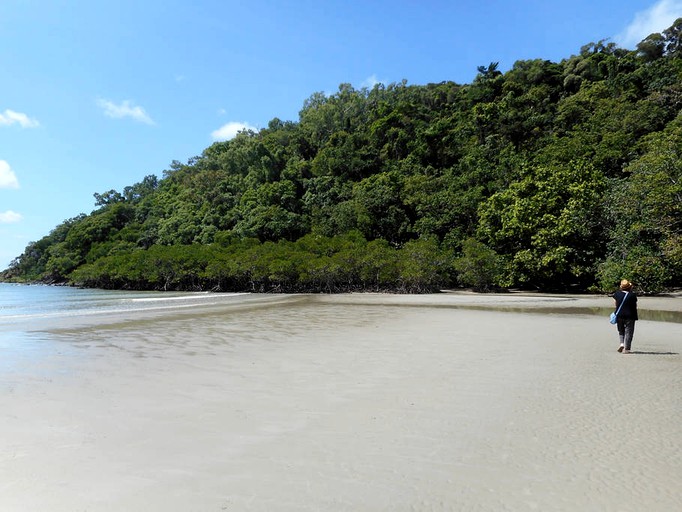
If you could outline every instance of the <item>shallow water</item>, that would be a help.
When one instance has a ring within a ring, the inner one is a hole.
[[[467,305],[465,306],[453,306],[458,308],[467,309],[519,313],[577,315],[603,316],[606,322],[611,312],[612,314],[614,308],[602,307],[572,307],[568,306],[560,307],[522,307],[490,306]],[[682,311],[666,311],[641,309],[638,313],[639,320],[644,320],[662,322],[667,322],[682,323]]]
[[[213,294],[206,292],[193,293],[181,292],[152,292],[115,291],[36,285],[17,285],[0,283],[0,326],[11,324],[28,324],[45,319],[55,318],[78,317],[83,315],[128,313],[161,309],[190,307],[203,304],[212,304],[227,298],[242,297],[247,294]]]

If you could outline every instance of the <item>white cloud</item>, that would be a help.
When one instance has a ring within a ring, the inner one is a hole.
[[[19,183],[17,178],[15,174],[12,170],[8,162],[0,159],[0,189],[7,188],[11,188],[15,189],[19,188]]]
[[[225,124],[218,129],[212,132],[211,136],[214,141],[222,141],[229,140],[233,138],[241,131],[246,130],[250,130],[257,131],[257,128],[247,123],[237,122],[230,122]]]
[[[373,89],[375,85],[379,84],[384,82],[380,80],[373,74],[362,82],[360,86],[362,90],[362,88]]]
[[[682,0],[660,0],[647,10],[636,13],[634,19],[626,29],[614,38],[618,45],[627,48],[633,48],[640,42],[652,33],[659,33],[670,27],[678,17],[682,17]]]
[[[20,222],[23,218],[22,215],[11,210],[4,212],[0,212],[0,224],[7,224]]]
[[[28,115],[8,109],[7,109],[2,113],[0,113],[0,125],[9,126],[15,124],[19,124],[23,128],[34,128],[39,126],[39,122],[36,120],[29,117]]]
[[[136,121],[151,125],[155,124],[154,122],[142,107],[132,104],[129,100],[125,100],[118,104],[106,99],[100,99],[96,102],[103,110],[105,115],[108,117],[117,119],[130,118]]]

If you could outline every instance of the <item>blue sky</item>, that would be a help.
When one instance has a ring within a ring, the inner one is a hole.
[[[342,82],[359,88],[402,81],[417,85],[448,80],[469,84],[475,76],[477,66],[497,61],[504,72],[517,60],[540,58],[559,61],[579,52],[581,46],[607,38],[630,50],[649,33],[662,31],[682,14],[682,0],[573,0],[565,3],[542,0],[374,0],[248,0],[1,0],[0,11],[0,268],[4,268],[32,241],[38,240],[64,220],[95,209],[93,194],[132,185],[151,173],[160,177],[173,160],[187,161],[217,140],[229,139],[240,127],[262,128],[274,117],[296,121],[304,100],[316,92],[334,93]]]

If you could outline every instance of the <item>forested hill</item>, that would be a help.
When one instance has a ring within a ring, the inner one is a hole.
[[[215,143],[185,164],[175,160],[161,178],[151,175],[122,190],[95,194],[96,210],[59,223],[49,235],[29,245],[2,275],[3,280],[39,280],[105,288],[285,291],[391,290],[417,292],[455,286],[489,289],[513,287],[546,290],[608,290],[623,276],[633,280],[643,292],[657,292],[682,284],[682,17],[666,32],[649,36],[632,52],[605,42],[587,44],[579,53],[557,63],[544,60],[521,60],[503,74],[495,62],[481,68],[471,85],[446,82],[424,85],[393,84],[358,90],[344,83],[334,95],[314,94],[304,103],[297,122],[274,119],[260,132],[243,132],[230,141]]]

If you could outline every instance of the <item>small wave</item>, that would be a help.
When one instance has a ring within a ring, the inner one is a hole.
[[[132,314],[147,311],[155,311],[173,309],[186,309],[201,306],[220,304],[226,299],[247,295],[249,293],[224,293],[218,294],[206,292],[208,293],[172,296],[125,298],[89,301],[75,301],[57,304],[51,309],[36,309],[23,312],[17,311],[4,311],[0,316],[0,326],[5,325],[10,326],[22,323],[61,318],[90,317],[100,315]]]
[[[196,300],[213,299],[223,297],[231,297],[244,295],[248,295],[248,293],[225,293],[217,294],[209,292],[199,293],[190,295],[186,295],[167,297],[169,296],[159,297],[153,297],[137,298],[127,299],[131,302],[163,302],[168,301],[191,300]]]

